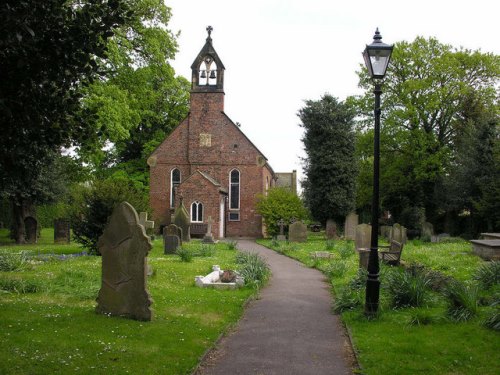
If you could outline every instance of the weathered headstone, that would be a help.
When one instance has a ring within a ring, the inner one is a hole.
[[[359,254],[359,267],[362,268],[367,269],[368,267],[369,256],[371,244],[371,229],[372,231],[371,225],[367,224],[361,224],[356,226],[355,246],[356,250]]]
[[[286,224],[286,222],[282,219],[280,219],[277,223],[280,229],[280,232],[278,236],[277,234],[277,240],[280,241],[286,241],[286,237],[284,233],[284,228]]]
[[[190,216],[181,199],[180,205],[175,211],[173,221],[173,223],[182,229],[182,241],[190,242]]]
[[[344,231],[344,235],[345,239],[350,240],[354,240],[356,235],[356,228],[359,222],[359,218],[357,214],[353,212],[349,214],[348,214],[345,220]]]
[[[54,243],[70,243],[70,224],[69,220],[65,219],[57,219],[55,220],[54,221]]]
[[[380,226],[380,232],[381,236],[385,238],[390,241],[392,236],[392,226],[385,225],[381,225],[383,226]]]
[[[181,245],[182,230],[174,224],[170,224],[164,228],[163,232],[164,248],[164,254],[174,254]]]
[[[26,242],[29,243],[37,243],[38,235],[38,224],[37,220],[33,217],[29,216],[24,219],[25,230],[26,232]]]
[[[153,229],[154,227],[154,221],[150,220],[148,220],[148,213],[146,212],[140,212],[139,215],[139,224],[143,226],[145,229],[146,234],[148,234],[148,229]]]
[[[295,221],[294,223],[290,224],[289,229],[289,241],[292,242],[306,242],[307,240],[307,226],[301,221]]]
[[[209,243],[211,244],[216,243],[216,242],[213,237],[212,230],[212,225],[213,221],[210,215],[207,220],[207,231],[202,240],[203,243]]]
[[[434,234],[434,229],[432,224],[428,222],[424,222],[422,225],[421,232],[422,237],[424,237],[428,239],[431,239]]]
[[[333,240],[337,238],[337,228],[336,223],[334,220],[330,219],[328,219],[326,223],[325,235],[328,240]]]
[[[402,244],[406,244],[407,240],[407,237],[406,228],[397,223],[396,222],[393,226],[392,231],[392,237],[391,239],[398,242]]]
[[[96,313],[118,316],[144,321],[149,321],[152,317],[150,306],[152,302],[146,288],[147,256],[152,247],[150,240],[146,234],[143,226],[139,224],[139,219],[136,211],[129,203],[123,202],[115,208],[105,229],[97,244],[99,251],[102,255],[102,282],[97,301]]]

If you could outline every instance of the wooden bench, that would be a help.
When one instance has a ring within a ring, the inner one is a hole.
[[[390,246],[379,246],[378,256],[380,260],[387,264],[394,265],[399,265],[402,251],[404,245],[394,240],[391,240]],[[380,250],[380,248],[386,248],[389,250]]]
[[[208,225],[209,224],[199,223],[191,223],[190,226],[190,235],[193,237],[202,237],[207,233]]]

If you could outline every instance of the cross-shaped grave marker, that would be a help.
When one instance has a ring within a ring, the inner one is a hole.
[[[147,229],[152,228],[150,229],[154,228],[154,221],[148,220],[147,215],[148,217],[148,213],[146,212],[141,212],[139,215],[139,224],[143,226],[146,232],[147,232]]]
[[[282,219],[281,219],[276,223],[279,225],[280,231],[280,235],[284,235],[284,227],[286,224],[286,222]]]

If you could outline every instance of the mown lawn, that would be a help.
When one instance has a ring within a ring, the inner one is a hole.
[[[13,271],[0,271],[0,374],[189,374],[194,369],[205,352],[214,345],[219,336],[240,318],[246,301],[256,294],[256,290],[247,287],[233,291],[224,291],[194,287],[194,276],[210,273],[212,265],[217,264],[224,269],[235,269],[235,250],[230,250],[227,244],[217,244],[215,254],[203,257],[195,257],[191,263],[181,262],[177,255],[163,255],[161,238],[154,241],[154,247],[148,258],[154,274],[148,278],[148,289],[152,297],[154,316],[152,322],[140,322],[121,318],[98,315],[94,312],[97,294],[100,287],[101,257],[78,255],[83,250],[75,244],[65,245],[52,245],[52,233],[44,230],[39,245],[5,245],[0,247],[0,252],[18,253],[24,251],[29,252],[30,256],[25,256],[18,269]],[[201,246],[199,241],[192,241],[189,246],[194,252]],[[8,243],[5,230],[0,230],[0,241]],[[61,258],[60,254],[77,254]]]
[[[393,267],[381,265],[381,294],[380,316],[370,321],[364,316],[362,304],[341,313],[342,319],[350,333],[360,365],[359,372],[366,375],[377,374],[493,374],[500,374],[500,332],[484,327],[483,320],[492,307],[480,306],[477,316],[466,322],[458,323],[449,319],[446,314],[446,300],[439,292],[429,291],[428,301],[423,307],[392,309],[389,293],[386,289],[387,274],[394,271]],[[358,273],[358,257],[354,251],[353,241],[325,241],[323,234],[310,233],[308,243],[280,243],[270,240],[259,240],[258,242],[281,253],[296,259],[311,267],[316,267],[327,275],[331,282],[334,298],[338,298],[345,290],[352,287]],[[486,262],[471,254],[471,246],[467,241],[454,240],[443,243],[424,243],[417,241],[410,241],[405,245],[402,255],[402,260],[407,266],[417,263],[431,270],[438,271],[445,276],[473,284],[473,276],[477,269]],[[316,251],[329,251],[335,255],[332,260],[314,260],[310,254]],[[481,292],[482,297],[487,300],[498,299],[499,284],[490,290]],[[361,300],[364,301],[364,285]]]

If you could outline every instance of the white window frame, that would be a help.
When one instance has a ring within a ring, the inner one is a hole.
[[[173,208],[175,203],[174,201],[175,199],[175,193],[174,188],[180,184],[181,180],[181,173],[180,169],[176,168],[173,168],[170,173],[170,207]],[[174,185],[173,177],[174,171],[176,171],[176,169],[179,173],[179,180]]]
[[[204,212],[203,207],[203,203],[197,200],[193,202],[192,202],[190,206],[190,218],[192,223],[203,223],[203,218]],[[196,211],[195,215],[196,217],[193,216],[193,207],[196,207]],[[201,218],[199,217],[200,215],[200,206],[201,208]]]

